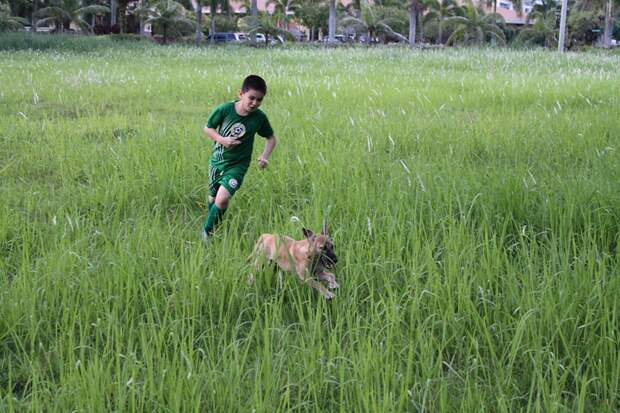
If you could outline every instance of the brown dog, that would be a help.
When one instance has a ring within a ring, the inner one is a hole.
[[[334,268],[337,258],[334,252],[332,240],[329,235],[327,225],[324,224],[321,234],[314,234],[311,230],[303,228],[305,239],[301,240],[295,240],[287,236],[281,236],[274,234],[262,234],[259,238],[249,259],[253,259],[253,268],[258,269],[265,260],[276,264],[283,270],[296,273],[300,279],[319,291],[325,298],[331,299],[334,295],[331,290],[339,287],[334,274],[328,271]],[[320,282],[327,281],[327,288]]]

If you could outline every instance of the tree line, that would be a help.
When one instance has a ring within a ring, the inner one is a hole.
[[[503,45],[508,43],[535,44],[551,48],[557,46],[559,29],[559,3],[554,0],[536,0],[527,14],[523,13],[523,0],[512,0],[512,4],[518,15],[523,16],[525,24],[519,27],[507,24],[497,10],[499,0],[467,0],[463,3],[455,0],[373,0],[355,0],[345,6],[335,0],[268,0],[267,7],[274,12],[258,11],[256,0],[242,0],[241,14],[235,14],[228,0],[109,0],[0,0],[0,31],[23,30],[27,25],[32,32],[41,27],[52,27],[54,32],[66,32],[77,26],[82,33],[138,33],[145,36],[145,25],[151,25],[154,33],[161,37],[164,43],[183,37],[194,36],[197,43],[203,42],[205,35],[218,32],[241,31],[249,33],[253,41],[259,32],[268,37],[296,40],[290,30],[293,24],[307,28],[308,35],[305,40],[314,41],[321,37],[328,43],[357,42],[370,44],[393,42],[405,42],[411,44],[464,45],[489,43]],[[610,47],[612,37],[620,37],[618,6],[619,0],[569,0],[568,5],[567,36],[569,45],[589,45],[602,37],[604,46]],[[208,7],[209,15],[204,15],[203,8]]]

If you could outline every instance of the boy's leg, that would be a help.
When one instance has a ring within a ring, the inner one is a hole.
[[[208,208],[207,212],[209,212],[214,203],[216,195],[220,185],[219,180],[223,174],[219,170],[210,164],[209,165],[208,173],[209,175],[209,191],[208,204]]]
[[[216,168],[209,164],[209,171],[208,169],[209,176],[208,193],[209,191],[208,202],[207,217],[204,222],[203,228],[206,233],[207,226],[209,213],[210,213],[215,201],[215,198],[220,187],[219,181],[223,174]]]
[[[205,224],[205,232],[209,235],[213,232],[214,228],[220,223],[225,211],[228,206],[229,201],[232,196],[226,187],[222,185],[219,188],[213,204],[210,208],[207,220]]]
[[[212,190],[210,200],[214,197],[214,204],[210,207],[208,217],[204,227],[205,233],[209,236],[220,222],[229,202],[230,199],[240,187],[243,181],[244,176],[246,172],[244,168],[236,168],[234,167],[222,172],[216,179],[217,191],[215,194]]]

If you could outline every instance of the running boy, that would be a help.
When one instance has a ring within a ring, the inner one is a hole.
[[[203,236],[206,239],[220,222],[232,196],[240,187],[251,162],[254,139],[256,133],[267,139],[264,149],[257,161],[260,169],[266,168],[268,164],[268,159],[276,145],[276,138],[267,117],[259,108],[267,91],[266,82],[260,77],[253,74],[244,79],[239,95],[239,99],[233,102],[225,103],[216,107],[210,115],[203,131],[214,142],[212,154],[209,164],[209,189],[208,216],[205,222]]]

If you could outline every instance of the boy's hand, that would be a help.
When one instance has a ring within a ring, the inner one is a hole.
[[[259,168],[263,169],[267,167],[269,163],[267,159],[262,156],[260,156],[257,161],[258,161],[258,164]]]
[[[222,137],[222,138],[219,142],[221,145],[228,149],[233,148],[241,143],[241,141],[235,138],[229,137]]]

